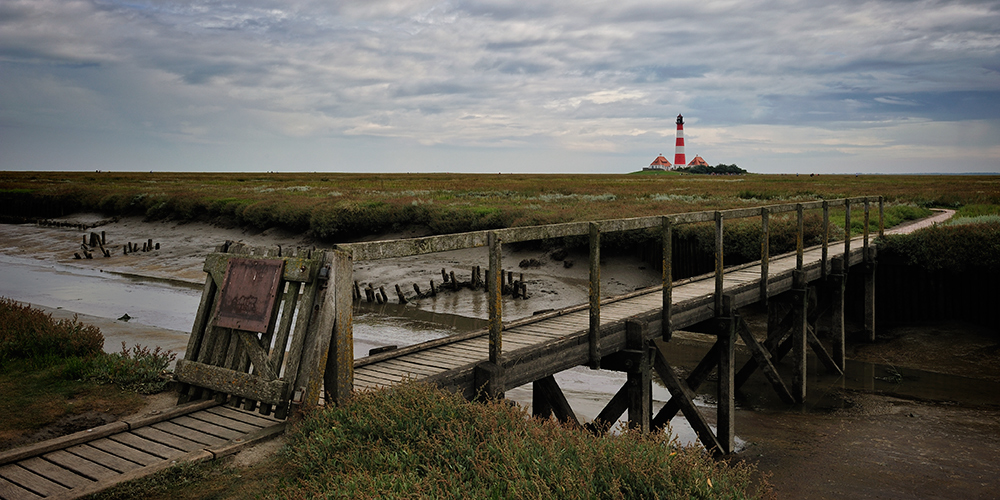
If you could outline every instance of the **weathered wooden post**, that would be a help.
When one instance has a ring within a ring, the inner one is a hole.
[[[863,208],[864,206],[863,231],[863,256],[864,262],[869,263],[869,235],[870,211],[869,200],[865,197]]]
[[[672,336],[672,281],[672,225],[671,220],[667,217],[663,217],[661,222],[662,234],[662,286],[661,336],[664,342],[669,342]]]
[[[791,332],[792,340],[792,353],[793,367],[791,392],[796,402],[800,403],[804,402],[806,394],[807,361],[808,309],[808,298],[807,283],[804,271],[796,270],[793,273],[793,289],[791,293],[793,304],[794,324]]]
[[[796,242],[797,246],[796,251],[796,270],[803,270],[804,260],[804,220],[803,207],[801,203],[796,205],[797,223],[797,229]]]
[[[333,328],[323,377],[326,401],[341,404],[349,398],[353,389],[354,346],[353,341],[353,302],[352,298],[353,276],[353,258],[350,252],[336,249],[327,253],[330,261],[330,275],[329,280],[330,292],[334,293]]]
[[[844,238],[844,247],[845,269],[849,269],[851,265],[850,257],[851,237],[851,203],[849,198],[844,200],[845,206],[845,215]]]
[[[884,231],[885,227],[884,220],[884,200],[883,196],[878,196],[879,214],[879,238],[884,238]]]
[[[724,271],[723,228],[723,216],[720,210],[714,213],[716,225],[715,234],[715,281],[714,306],[715,316],[721,316],[722,312],[723,300]]]
[[[770,235],[769,228],[769,219],[770,209],[762,206],[761,211],[762,230],[761,243],[761,270],[760,293],[760,301],[767,306],[768,302],[769,268],[769,239]]]
[[[719,319],[718,342],[719,349],[718,380],[717,427],[717,437],[723,453],[730,454],[735,450],[735,358],[736,328],[737,321],[733,295],[726,295],[723,299],[723,316]]]
[[[869,341],[875,341],[875,296],[876,246],[866,249],[864,260],[864,325],[867,337]]]
[[[632,356],[634,360],[631,367],[627,372],[628,424],[630,428],[637,428],[644,434],[649,432],[651,428],[652,410],[652,379],[651,375],[652,363],[652,351],[647,348],[645,338],[648,324],[644,321],[628,320],[626,324],[626,348],[623,352]]]
[[[596,369],[600,368],[600,285],[600,227],[592,221],[589,225],[589,237],[590,241],[589,258],[589,333],[588,337],[589,347],[590,367]]]
[[[822,204],[823,216],[822,214],[823,221],[822,250],[822,257],[821,278],[826,279],[828,275],[828,262],[829,254],[828,250],[829,232],[829,203],[825,199]]]
[[[502,340],[502,298],[503,274],[501,269],[502,261],[502,242],[500,236],[495,232],[488,232],[487,241],[489,252],[488,289],[489,295],[489,361],[477,365],[474,371],[475,385],[481,396],[488,398],[503,398],[505,391],[505,385],[503,369]]]
[[[835,362],[842,371],[845,369],[845,326],[844,322],[845,286],[846,282],[844,272],[844,260],[841,256],[832,260],[832,273],[830,277],[830,285],[832,293],[832,321],[831,326],[833,358]]]

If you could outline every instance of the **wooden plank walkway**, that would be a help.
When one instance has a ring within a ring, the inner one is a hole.
[[[474,370],[476,365],[489,360],[488,332],[479,332],[435,340],[355,360],[354,391],[384,387],[406,380],[423,380],[461,393],[468,398],[474,397]],[[507,388],[513,388],[588,362],[590,358],[588,339],[590,313],[586,305],[506,323],[503,330],[503,364]],[[600,311],[601,323],[601,356],[622,350],[625,342],[625,320],[638,318],[649,322],[649,338],[659,337],[661,321],[662,288],[658,286],[620,297],[602,300]],[[714,317],[715,275],[711,274],[675,282],[672,291],[672,321],[674,329],[682,329]],[[724,294],[733,294],[736,308],[760,301],[761,264],[757,262],[726,270],[724,280]],[[777,295],[792,289],[792,274],[796,267],[796,253],[791,253],[770,258],[768,269],[768,296]],[[803,256],[803,268],[808,283],[822,278],[822,246],[805,249]],[[853,238],[850,247],[850,266],[863,262],[863,237]],[[843,241],[828,246],[828,260],[844,255]]]
[[[100,491],[121,482],[145,476],[179,463],[214,459],[234,453],[244,447],[283,432],[285,421],[230,406],[220,406],[213,399],[172,408],[165,412],[116,422],[70,435],[0,453],[0,500],[72,499]]]

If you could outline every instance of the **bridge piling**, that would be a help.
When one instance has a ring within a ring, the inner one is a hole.
[[[646,345],[646,333],[648,326],[645,321],[629,320],[626,324],[626,350],[621,352],[632,357],[633,361],[627,370],[628,418],[629,428],[638,429],[644,434],[650,432],[652,415],[652,381],[651,372],[652,352]]]
[[[723,454],[732,453],[735,449],[735,379],[736,310],[733,305],[734,300],[733,296],[726,294],[723,301],[723,314],[718,323],[718,342],[719,346],[718,369],[717,436]]]
[[[601,292],[600,273],[600,227],[592,221],[589,225],[589,331],[588,337],[590,361],[590,367],[594,369],[600,369],[600,296]]]
[[[807,366],[807,358],[806,353],[808,329],[808,292],[804,272],[797,270],[793,274],[793,288],[791,292],[794,321],[791,333],[793,370],[791,393],[798,404],[804,402],[806,394]]]
[[[833,358],[839,368],[843,371],[846,363],[845,358],[845,326],[844,322],[845,302],[845,286],[846,282],[844,272],[845,267],[843,258],[839,258],[832,259],[832,272],[830,276],[830,284],[832,291],[832,316],[831,327]]]
[[[866,248],[865,255],[865,261],[863,265],[864,293],[864,324],[867,340],[871,342],[875,341],[875,278],[876,262],[875,258],[876,252],[876,247]]]

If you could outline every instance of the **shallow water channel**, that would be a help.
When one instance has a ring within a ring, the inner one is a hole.
[[[0,256],[0,296],[24,302],[112,319],[128,314],[131,322],[171,330],[166,335],[174,336],[173,345],[184,345],[201,295],[201,288],[134,278],[66,265],[45,263],[32,259]],[[996,404],[1000,384],[977,381],[973,384],[963,377],[850,361],[845,376],[828,376],[813,359],[810,363],[809,397],[805,404],[791,408],[780,401],[761,375],[755,375],[742,391],[741,408],[824,413],[837,406],[839,399],[834,396],[840,388],[886,392],[921,399],[955,401],[973,404]],[[370,348],[391,345],[402,346],[486,327],[486,320],[424,310],[412,304],[405,306],[389,304],[379,306],[361,303],[356,306],[354,319],[355,357],[365,356]],[[592,420],[625,382],[625,374],[579,367],[555,375],[576,414],[584,420]],[[669,357],[672,365],[691,369],[709,349],[711,339],[691,334],[672,342]],[[694,433],[681,416],[673,420],[673,430],[683,444],[694,441]],[[697,403],[713,414],[715,385],[710,382],[701,388]],[[522,404],[531,404],[531,389],[528,385],[508,390],[507,397]],[[669,392],[661,385],[653,384],[654,412],[669,399]],[[117,350],[118,346],[105,344],[106,350]]]

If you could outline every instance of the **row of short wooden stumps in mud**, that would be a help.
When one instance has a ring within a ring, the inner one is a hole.
[[[422,290],[416,282],[412,286],[415,294],[408,298],[399,284],[394,285],[399,304],[405,304],[412,300],[422,299],[436,296],[438,293],[458,291],[464,288],[476,291],[488,291],[487,283],[482,279],[482,270],[480,266],[474,266],[469,281],[460,281],[453,270],[449,272],[444,268],[441,269],[442,285],[436,285],[433,279],[429,281],[429,291]],[[515,280],[514,272],[501,270],[502,290],[502,295],[509,295],[513,298],[527,299],[528,295],[523,273],[519,273],[519,278]],[[353,301],[359,301],[364,297],[367,302],[381,304],[388,303],[388,297],[383,286],[379,286],[376,290],[370,282],[365,288],[361,288],[358,281],[354,281],[353,290]]]
[[[93,259],[93,253],[97,252],[105,257],[111,257],[111,249],[105,247],[106,243],[106,234],[104,230],[99,233],[93,232],[88,235],[83,235],[83,241],[80,248],[81,252],[74,252],[74,259],[79,260],[84,258],[89,259]],[[122,246],[122,254],[125,255],[141,252],[146,252],[160,249],[160,244],[155,242],[150,238],[140,244],[129,242]]]

